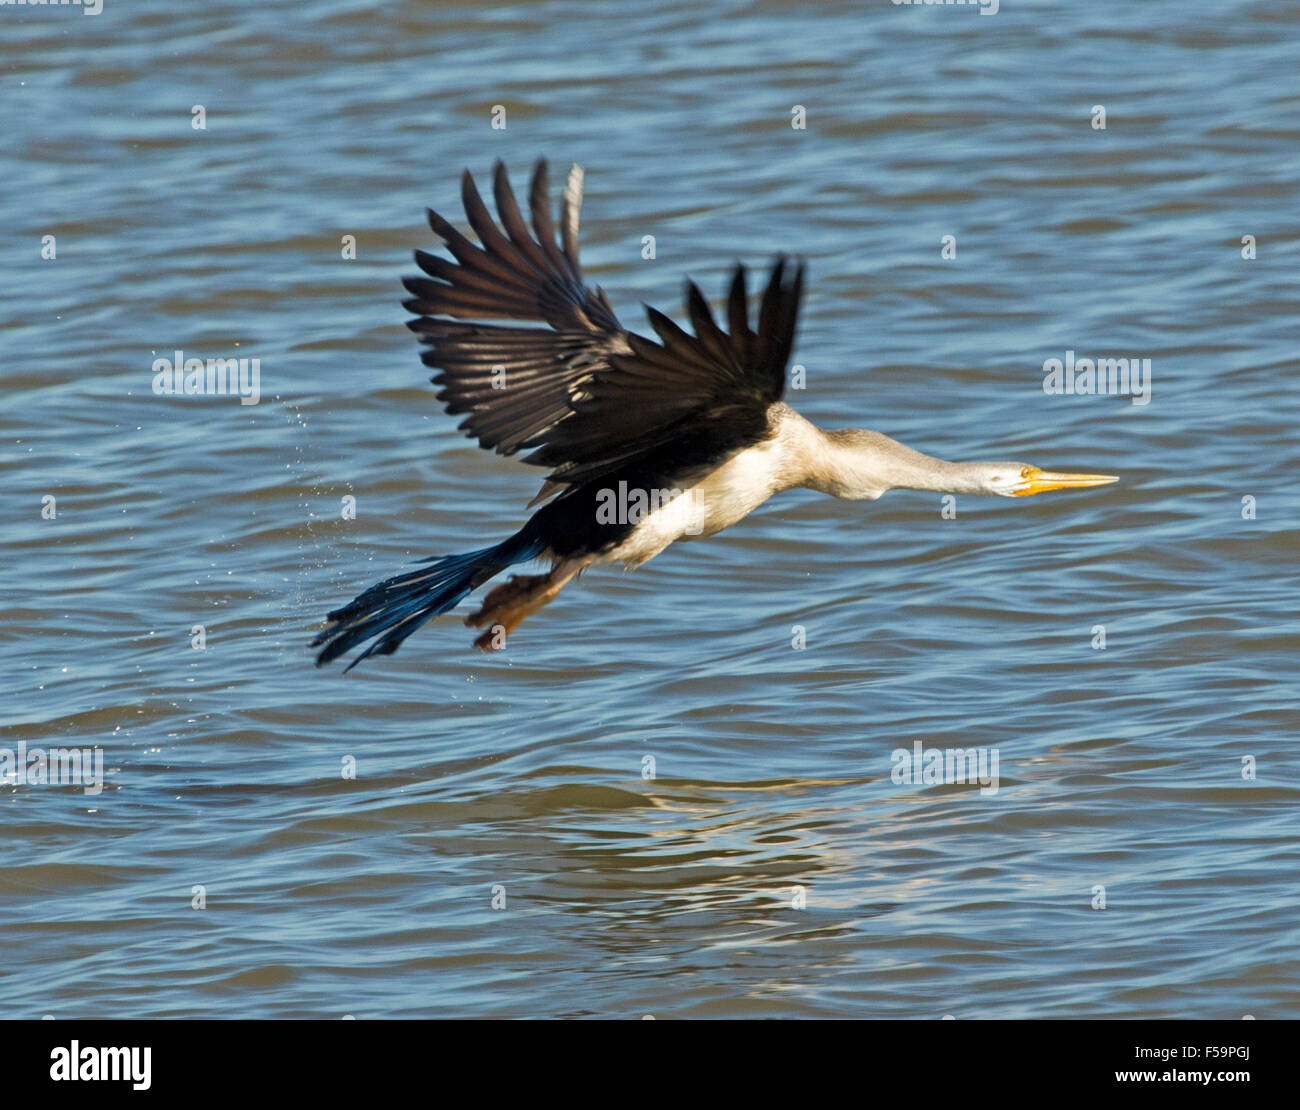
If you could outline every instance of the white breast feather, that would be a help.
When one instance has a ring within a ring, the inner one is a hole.
[[[775,436],[770,439],[740,451],[685,491],[682,497],[650,513],[619,546],[600,558],[601,562],[622,562],[628,569],[644,563],[673,542],[713,535],[742,519],[776,493],[800,483],[810,425],[782,405]]]

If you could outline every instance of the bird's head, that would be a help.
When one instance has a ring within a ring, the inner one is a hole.
[[[1080,473],[1067,473],[1048,471],[1022,462],[995,462],[979,464],[980,472],[979,477],[985,493],[993,495],[1021,497],[1058,489],[1091,487],[1118,482],[1118,476]]]

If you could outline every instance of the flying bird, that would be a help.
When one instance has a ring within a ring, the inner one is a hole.
[[[875,430],[820,430],[782,401],[804,282],[804,267],[777,256],[752,317],[745,266],[734,266],[721,325],[693,281],[684,286],[689,332],[652,307],[645,307],[653,339],[622,327],[601,288],[587,286],[579,264],[578,227],[584,172],[574,165],[564,191],[558,237],[552,216],[546,160],[535,165],[529,195],[531,230],[520,211],[501,161],[494,168],[493,189],[499,223],[495,222],[467,170],[461,178],[462,202],[477,245],[431,209],[427,220],[453,257],[414,252],[422,276],[406,277],[408,326],[419,336],[438,398],[479,446],[549,470],[530,519],[508,539],[476,551],[427,559],[419,568],[377,583],[328,616],[328,624],[313,640],[319,666],[370,640],[348,669],[371,654],[392,654],[415,630],[512,566],[540,559],[550,563],[546,574],[514,575],[491,590],[465,624],[482,630],[474,646],[497,651],[522,621],[552,600],[569,581],[596,562],[639,566],[676,541],[713,535],[739,521],[781,490],[807,487],[845,500],[874,500],[892,488],[1012,497],[1115,482],[1114,475],[1050,472],[1021,462],[950,462],[925,455]]]

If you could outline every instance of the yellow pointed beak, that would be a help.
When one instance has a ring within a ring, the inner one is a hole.
[[[1015,496],[1026,496],[1056,489],[1090,487],[1114,483],[1120,479],[1116,476],[1092,474],[1060,473],[1044,471],[1035,467],[1028,467],[1024,475],[1024,485],[1013,492]]]

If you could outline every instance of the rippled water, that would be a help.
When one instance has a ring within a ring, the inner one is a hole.
[[[4,304],[4,722],[0,742],[103,748],[105,790],[0,783],[7,866],[0,870],[0,1012],[7,1016],[943,1016],[1296,1017],[1300,998],[1297,920],[1297,311],[1300,307],[1300,8],[1255,0],[1067,5],[1005,0],[991,18],[970,7],[727,5],[166,4],[105,0],[101,16],[64,8],[3,8]],[[718,293],[730,261],[801,252],[813,275],[796,354],[808,384],[788,399],[819,424],[873,426],[934,454],[1119,473],[1120,485],[1022,500],[959,498],[949,520],[937,495],[897,492],[872,505],[788,493],[721,538],[670,550],[634,575],[596,569],[489,658],[468,650],[469,631],[444,617],[389,659],[315,671],[306,645],[324,612],[416,558],[478,546],[517,527],[538,473],[478,451],[437,407],[398,302],[427,203],[455,212],[458,174],[505,158],[519,181],[540,154],[587,167],[584,262],[631,327],[643,300],[677,312],[683,273]],[[260,358],[262,402],[154,396],[152,362],[180,348],[187,356]],[[1152,398],[1045,395],[1042,364],[1067,355],[1152,359]],[[997,749],[1001,789],[894,784],[891,753],[915,744]]]

